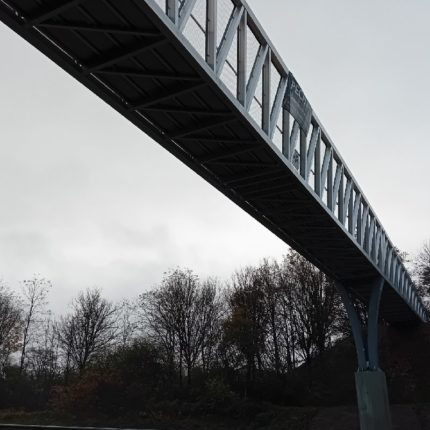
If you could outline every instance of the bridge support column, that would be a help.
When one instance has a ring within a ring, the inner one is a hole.
[[[385,373],[379,368],[378,343],[378,318],[380,301],[385,281],[382,277],[375,279],[372,283],[372,291],[368,307],[367,334],[366,329],[361,322],[350,295],[348,291],[341,283],[337,282],[336,286],[341,296],[348,315],[356,348],[358,364],[358,369],[355,375],[356,390],[361,430],[392,430],[392,427]]]

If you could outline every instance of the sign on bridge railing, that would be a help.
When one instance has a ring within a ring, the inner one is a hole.
[[[284,107],[293,117],[297,122],[305,134],[306,136],[308,133],[310,128],[312,117],[312,110],[311,106],[304,93],[302,89],[295,78],[290,71],[288,78],[288,83],[284,103]]]

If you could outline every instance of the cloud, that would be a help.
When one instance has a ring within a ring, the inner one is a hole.
[[[95,285],[102,286],[109,297],[133,296],[157,283],[169,267],[188,266],[203,276],[217,275],[225,279],[236,267],[256,263],[265,256],[280,257],[287,249],[286,245],[117,113],[3,25],[0,29],[0,49],[5,60],[0,69],[0,202],[0,273],[8,283],[18,287],[20,280],[39,272],[53,281],[52,303],[55,310],[63,310],[79,289]],[[428,233],[430,171],[427,167],[430,151],[427,141],[427,113],[430,109],[429,90],[430,59],[425,54],[430,31],[426,21],[430,11],[430,5],[417,0],[410,2],[347,2],[343,0],[315,1],[272,0],[273,8],[267,2],[248,0],[290,69],[294,72],[315,109],[396,245],[410,252],[419,247]]]

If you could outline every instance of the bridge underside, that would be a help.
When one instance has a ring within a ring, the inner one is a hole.
[[[287,165],[279,152],[269,145],[259,129],[244,115],[241,107],[220,82],[215,81],[196,58],[166,26],[145,2],[128,0],[79,1],[67,2],[67,7],[59,6],[58,1],[7,0],[7,4],[12,5],[27,18],[26,22],[15,16],[12,10],[0,1],[0,19],[35,46],[128,119],[269,229],[276,235],[301,253],[330,276],[353,289],[358,296],[367,301],[371,290],[371,280],[380,273],[347,234],[338,222],[309,191],[308,186],[301,181],[298,173]],[[381,316],[390,323],[419,319],[392,287],[386,286],[381,303]]]

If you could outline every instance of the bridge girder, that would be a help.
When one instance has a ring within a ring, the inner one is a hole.
[[[263,29],[244,0],[232,0],[231,16],[219,38],[217,1],[206,0],[206,19],[200,23],[194,14],[196,0],[187,0],[181,5],[175,0],[166,0],[164,10],[153,0],[114,2],[110,0],[95,3],[83,0],[65,1],[53,7],[50,0],[1,0],[0,19],[88,87],[254,217],[335,279],[347,279],[361,272],[365,278],[370,272],[385,279],[389,293],[384,294],[381,312],[390,321],[427,320],[426,311],[400,258],[367,200],[317,116],[312,111],[310,133],[285,109],[284,102],[292,76]],[[191,22],[198,26],[204,35],[203,54],[186,31]],[[223,73],[232,69],[236,78],[235,90],[230,89]],[[247,64],[251,40],[257,43],[253,60]],[[345,253],[343,269],[337,260],[339,250]],[[251,114],[256,105],[261,112],[258,118]],[[236,40],[237,58],[230,53]],[[278,148],[274,143],[275,135],[281,140]]]

